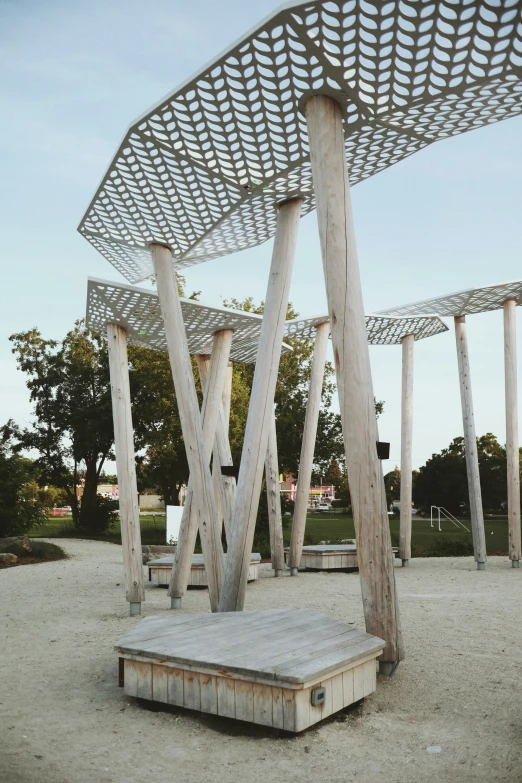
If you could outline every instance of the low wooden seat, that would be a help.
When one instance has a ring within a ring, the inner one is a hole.
[[[278,609],[258,611],[152,617],[144,619],[114,646],[122,661],[124,688],[127,695],[295,732],[300,731],[372,693],[376,687],[376,659],[386,645],[383,640],[312,610],[300,609]]]
[[[326,544],[322,545],[309,545],[303,547],[300,565],[299,568],[310,570],[333,570],[358,569],[357,548],[355,544],[337,544],[329,545]],[[285,548],[285,559],[288,561],[289,548]],[[393,548],[394,554],[398,552],[398,548]]]
[[[150,561],[146,564],[149,570],[149,582],[156,585],[162,586],[169,584],[173,561],[173,556],[168,556]],[[192,558],[192,562],[188,587],[204,587],[208,585],[207,577],[202,554],[194,554]],[[261,557],[259,553],[252,553],[250,561],[248,576],[248,581],[254,581],[258,579],[258,567]]]

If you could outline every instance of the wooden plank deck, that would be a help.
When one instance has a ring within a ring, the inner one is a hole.
[[[355,544],[324,544],[320,545],[309,545],[303,547],[300,565],[300,569],[315,570],[341,570],[358,569],[357,548]],[[285,559],[288,560],[289,548],[285,548]],[[393,548],[394,555],[398,552],[398,548]]]
[[[156,585],[169,585],[173,561],[173,556],[166,556],[148,562],[147,567],[149,571],[149,582]],[[194,554],[192,558],[192,562],[188,587],[204,587],[208,586],[207,577],[202,554]],[[248,575],[248,581],[256,581],[258,578],[258,568],[261,558],[260,553],[252,553],[250,563]]]
[[[115,650],[124,660],[125,694],[297,732],[373,692],[376,686],[376,660],[384,647],[383,640],[314,611],[303,609],[278,609],[249,612],[151,617],[142,621],[115,645]],[[316,688],[325,688],[323,704],[312,705],[311,697]]]

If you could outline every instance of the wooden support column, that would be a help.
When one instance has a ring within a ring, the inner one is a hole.
[[[484,525],[476,435],[475,428],[468,347],[465,315],[454,317],[459,376],[467,473],[472,529],[472,533],[475,559],[479,570],[484,570],[487,558]]]
[[[194,496],[197,522],[200,533],[212,611],[217,611],[223,576],[223,552],[221,542],[219,522],[215,506],[209,462],[209,450],[205,446],[198,403],[182,313],[171,251],[168,247],[154,243],[150,247],[156,279],[172,373]]]
[[[130,615],[141,615],[141,602],[145,600],[144,588],[139,510],[136,474],[127,350],[127,335],[125,329],[115,323],[108,323],[107,328],[108,348],[117,473],[119,492],[119,506],[126,592],[126,598],[130,605]]]
[[[303,547],[314,454],[322,392],[328,340],[330,329],[329,321],[317,326],[308,397],[299,465],[299,470],[289,553],[289,564],[291,577],[297,575],[301,559]]]
[[[411,555],[412,513],[412,448],[413,426],[413,375],[414,347],[415,337],[413,333],[402,337],[402,400],[401,423],[401,472],[400,495],[400,530],[399,553],[403,567],[408,566]]]
[[[203,441],[208,462],[209,462],[219,417],[222,407],[221,397],[233,334],[232,330],[223,330],[214,334],[212,355],[197,356],[203,391],[203,402],[201,414]],[[171,599],[171,608],[177,609],[181,607],[181,600],[186,591],[188,585],[198,530],[197,505],[196,491],[191,472],[189,479],[183,514],[168,592]],[[219,529],[219,544],[221,553],[221,526],[217,517]],[[212,611],[216,611],[212,603]]]
[[[510,298],[504,302],[504,341],[505,375],[506,427],[507,481],[508,516],[509,554],[513,567],[518,569],[521,556],[521,527],[518,424],[517,363],[516,342],[516,299]]]
[[[227,368],[222,399],[222,409],[219,419],[215,442],[214,459],[214,465],[223,466],[234,466],[230,447],[229,434],[230,415],[233,377],[233,363],[229,361]],[[213,474],[214,481],[218,476],[220,480],[221,502],[223,518],[227,540],[229,540],[231,523],[237,483],[235,476],[226,476],[214,469]]]
[[[226,476],[221,473],[221,466],[232,466],[233,462],[228,435],[228,429],[226,425],[226,415],[223,409],[220,413],[214,446],[213,473],[213,479],[215,483],[215,487],[220,494],[220,500],[223,519],[227,541],[229,540],[231,523],[236,491],[236,478],[233,476]]]
[[[222,399],[225,425],[227,437],[229,436],[230,416],[232,391],[233,375],[233,362],[229,361],[227,368]]]
[[[311,163],[326,286],[349,483],[355,525],[360,578],[367,631],[385,640],[386,646],[380,658],[380,672],[392,674],[403,655],[402,641],[394,572],[394,565],[382,471],[376,449],[378,437],[370,363],[346,162],[343,119],[340,107],[330,96],[316,95],[307,100],[305,108],[309,138]]]
[[[297,198],[283,203],[279,207],[270,273],[252,389],[233,513],[230,538],[220,605],[220,611],[239,611],[243,610],[249,565],[261,487],[264,461],[268,442],[269,426],[273,408],[275,388],[280,358],[291,276],[294,259],[302,200]]]
[[[273,410],[269,428],[268,444],[265,462],[265,469],[266,487],[269,522],[270,542],[272,567],[276,577],[281,577],[284,569],[284,550],[281,505],[276,425],[275,410]]]

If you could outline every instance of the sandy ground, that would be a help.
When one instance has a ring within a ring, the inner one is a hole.
[[[506,558],[490,558],[486,572],[477,572],[471,559],[415,559],[409,569],[396,569],[407,657],[393,679],[379,678],[377,692],[360,706],[293,738],[244,724],[172,709],[152,711],[124,696],[117,683],[117,659],[112,647],[139,619],[128,617],[122,586],[121,548],[112,544],[66,540],[59,542],[71,556],[69,560],[0,570],[0,594],[2,622],[0,672],[0,781],[7,783],[208,783],[239,783],[257,778],[265,783],[318,782],[418,783],[422,781],[522,781],[521,747],[522,735],[521,661],[522,571],[512,571]],[[248,587],[246,609],[297,606],[316,609],[336,618],[363,626],[358,574],[311,574],[278,579],[264,578]],[[168,613],[166,590],[149,587],[143,615]],[[184,601],[184,612],[208,611],[208,592],[193,590]],[[429,746],[440,746],[440,753],[427,753]]]

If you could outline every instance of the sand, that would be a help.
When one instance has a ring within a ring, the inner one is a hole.
[[[521,659],[522,571],[512,570],[506,557],[490,557],[486,572],[477,572],[471,558],[414,559],[408,569],[396,569],[407,657],[393,679],[379,678],[377,692],[357,707],[296,737],[281,736],[263,728],[169,708],[151,711],[124,695],[117,682],[117,659],[112,645],[140,620],[129,617],[122,586],[121,548],[107,543],[67,540],[57,541],[70,555],[69,560],[0,570],[1,615],[3,624],[0,681],[0,782],[5,783],[237,783],[258,778],[262,783],[321,782],[406,783],[458,781],[522,781],[522,766],[519,759],[522,736]],[[358,574],[309,573],[293,578],[263,578],[248,587],[246,609],[291,606],[309,607],[363,628]],[[165,589],[147,588],[144,616],[170,612]],[[185,612],[208,611],[208,592],[193,589],[184,600]],[[268,577],[270,566],[261,566]]]

